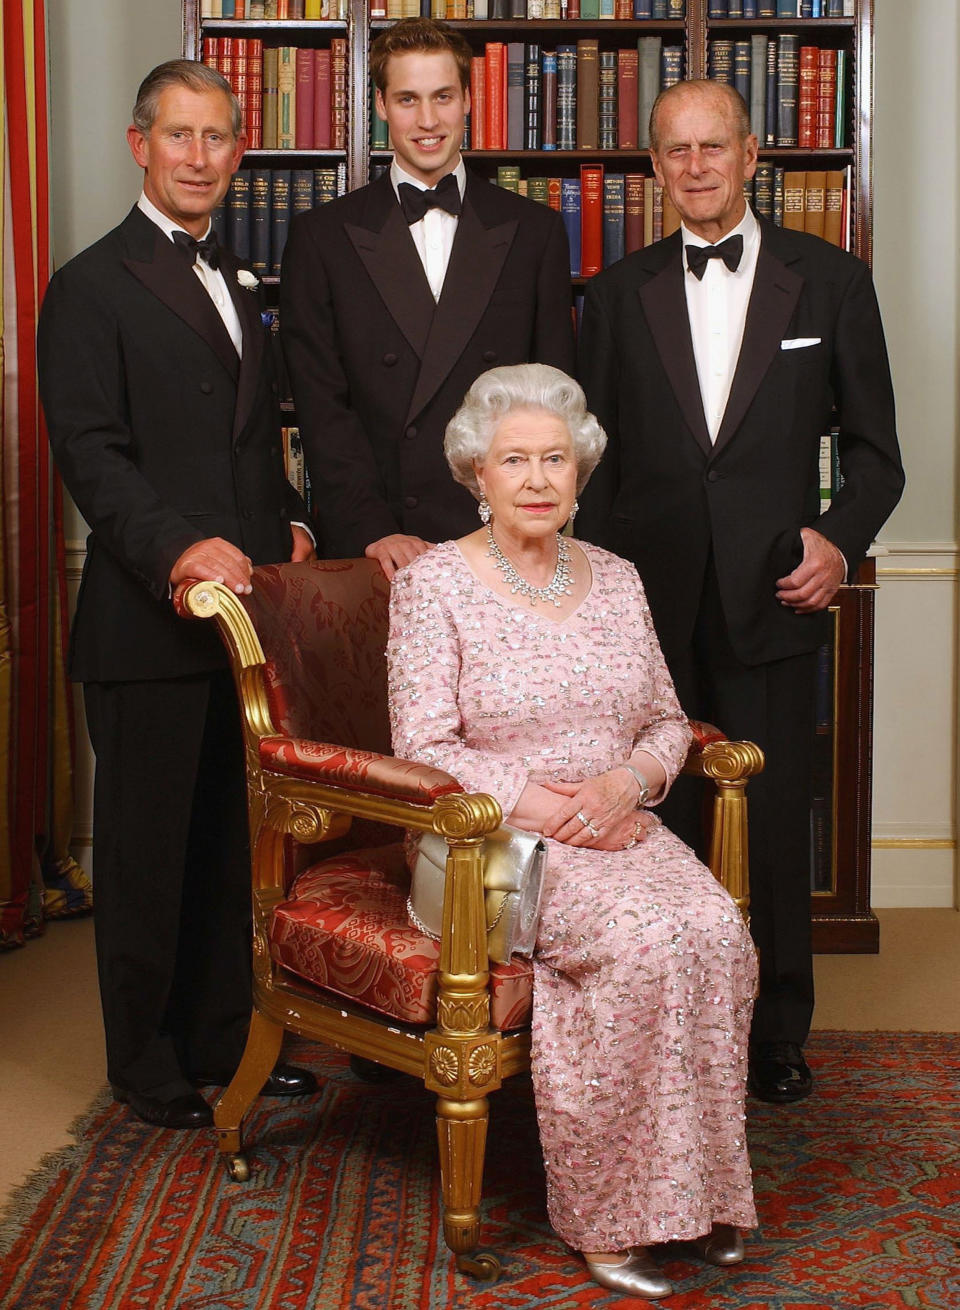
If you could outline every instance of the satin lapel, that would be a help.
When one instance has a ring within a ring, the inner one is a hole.
[[[488,227],[484,226],[471,202],[469,189],[458,225],[441,293],[422,358],[420,371],[407,414],[408,423],[426,405],[447,377],[475,331],[489,303],[518,227],[518,221],[514,219]]]
[[[675,255],[660,272],[640,287],[638,293],[661,360],[691,434],[706,454],[713,453],[704,414],[688,317],[683,281],[681,239],[677,235]]]
[[[203,339],[216,354],[234,381],[238,380],[240,362],[230,337],[210,296],[184,257],[156,227],[157,236],[151,260],[124,259],[124,263],[135,277]]]
[[[395,200],[391,189],[391,199],[383,225],[379,230],[348,223],[344,225],[346,234],[364,265],[375,289],[417,356],[422,358],[435,310],[435,303],[418,254],[399,205]]]
[[[260,315],[260,290],[242,288],[237,280],[238,263],[233,256],[225,253],[221,262],[221,269],[241,323],[243,338],[243,346],[234,418],[233,435],[239,434],[245,425],[250,413],[258,389],[265,345],[265,331]]]
[[[729,396],[714,448],[718,452],[735,434],[762,380],[778,352],[796,306],[804,280],[768,250],[764,235],[759,253],[753,287],[748,307],[740,353]]]

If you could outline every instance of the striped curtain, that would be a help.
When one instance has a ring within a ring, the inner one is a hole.
[[[53,473],[38,399],[35,354],[37,315],[50,272],[46,54],[44,0],[3,0],[2,40],[2,209],[0,215],[2,402],[0,409],[0,720],[0,947],[16,946],[42,931],[44,919],[82,912],[92,905],[89,881],[67,852],[72,818],[70,701],[64,674],[64,637],[66,606],[61,491]]]

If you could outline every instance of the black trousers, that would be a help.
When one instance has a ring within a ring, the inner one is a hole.
[[[755,741],[766,753],[765,771],[748,783],[751,932],[759,954],[760,982],[752,1029],[752,1041],[792,1041],[802,1045],[808,1035],[814,1002],[811,938],[810,872],[810,813],[815,722],[816,652],[753,666],[739,662],[730,645],[713,567],[708,571],[691,650],[668,661],[681,704],[688,716],[713,722],[730,738]],[[680,777],[659,810],[668,826],[703,856],[703,784],[699,779]]]
[[[251,1008],[250,871],[242,744],[236,698],[229,673],[217,673],[180,679],[83,685],[88,726],[96,757],[94,829],[95,931],[109,1081],[122,1088],[169,1099],[188,1091],[191,1073],[232,1073],[242,1053]]]

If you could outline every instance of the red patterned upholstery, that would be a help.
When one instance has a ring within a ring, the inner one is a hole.
[[[260,760],[264,768],[301,779],[331,784],[355,786],[370,794],[427,805],[444,795],[463,790],[448,774],[430,767],[367,751],[347,748],[326,743],[285,737],[271,737],[260,740]]]
[[[692,747],[701,752],[706,746],[714,743],[726,741],[727,737],[720,729],[706,722],[689,719],[688,723],[693,735]]]
[[[425,1025],[435,1022],[439,944],[411,926],[406,911],[409,878],[400,844],[328,859],[302,872],[291,886],[289,899],[274,911],[270,931],[270,951],[275,962],[308,981],[406,1023]],[[532,1000],[532,969],[529,962],[517,959],[508,965],[492,964],[491,1022],[503,1031],[529,1022]]]

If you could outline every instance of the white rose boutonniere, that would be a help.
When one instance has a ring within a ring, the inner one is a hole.
[[[259,285],[259,279],[250,271],[240,268],[237,273],[237,280],[240,286],[247,290],[252,291],[256,290]]]

